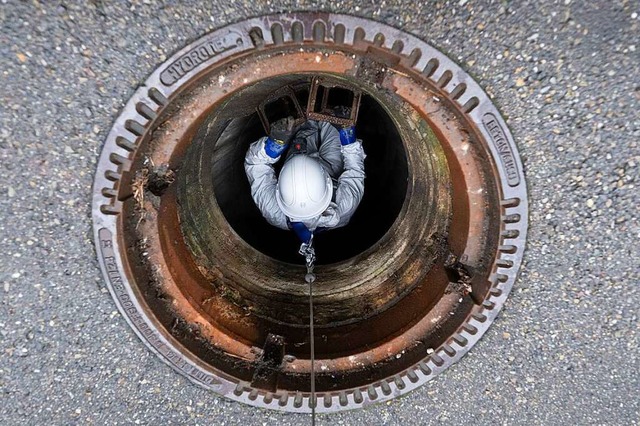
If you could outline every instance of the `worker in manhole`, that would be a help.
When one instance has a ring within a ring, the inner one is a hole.
[[[354,126],[343,127],[320,121],[308,120],[297,126],[292,116],[277,121],[270,126],[270,134],[252,143],[245,157],[245,169],[251,188],[251,196],[268,223],[279,228],[294,231],[301,241],[300,254],[304,256],[307,263],[307,281],[315,279],[312,273],[315,256],[313,245],[313,234],[344,226],[349,222],[363,197],[365,176],[364,165],[365,155],[361,140],[356,138]],[[346,107],[336,107],[334,112],[336,116],[348,117],[351,111]],[[274,165],[284,157],[284,164],[277,178]]]

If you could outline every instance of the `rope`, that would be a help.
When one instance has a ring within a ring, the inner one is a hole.
[[[310,341],[311,363],[311,397],[310,401],[312,412],[312,426],[315,426],[315,375],[314,364],[315,360],[314,337],[314,322],[313,301],[313,297],[312,290],[313,282],[309,282],[309,298],[310,320]]]

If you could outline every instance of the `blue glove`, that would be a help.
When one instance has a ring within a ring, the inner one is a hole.
[[[265,143],[265,151],[268,156],[272,158],[278,158],[287,147],[295,132],[294,125],[295,127],[295,121],[293,117],[290,116],[276,121],[270,126],[271,128],[267,141]]]
[[[343,128],[339,129],[339,134],[342,147],[343,146],[348,145],[356,141],[355,128],[354,126],[350,126]]]
[[[288,142],[281,140],[274,139],[268,136],[265,145],[265,151],[268,156],[274,159],[279,157],[282,153],[288,146]]]

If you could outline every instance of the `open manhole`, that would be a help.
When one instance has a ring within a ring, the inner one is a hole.
[[[356,127],[367,154],[365,196],[349,226],[318,236],[314,297],[316,394],[318,411],[350,409],[396,397],[418,387],[458,360],[475,344],[495,318],[514,282],[521,261],[527,229],[527,198],[522,166],[513,140],[501,116],[478,85],[451,60],[416,37],[376,22],[337,14],[299,13],[255,18],[217,30],[187,46],[158,68],[134,94],[110,132],[100,159],[94,186],[93,215],[96,244],[101,267],[117,306],[139,337],[169,365],[196,383],[232,399],[260,407],[307,413],[311,407],[308,291],[295,235],[268,225],[252,201],[242,162],[249,144],[264,134],[258,110],[269,94],[285,89],[305,104],[313,78],[347,83],[363,93]]]

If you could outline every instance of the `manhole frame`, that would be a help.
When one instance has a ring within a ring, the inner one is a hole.
[[[156,320],[146,314],[126,276],[126,267],[119,255],[116,218],[121,209],[114,187],[131,165],[129,158],[135,151],[137,140],[180,86],[177,82],[190,80],[217,62],[241,52],[276,43],[302,43],[328,39],[337,44],[350,45],[361,38],[392,54],[399,56],[417,72],[422,73],[441,89],[441,94],[456,105],[476,127],[483,137],[494,161],[502,195],[502,220],[503,230],[498,256],[490,279],[492,286],[480,309],[468,318],[453,337],[424,360],[394,377],[348,392],[324,393],[324,403],[317,406],[319,413],[355,408],[387,400],[415,389],[460,359],[484,334],[502,307],[515,281],[522,259],[528,222],[526,182],[517,149],[509,130],[495,107],[475,81],[451,60],[419,38],[381,23],[351,16],[325,13],[293,13],[254,18],[213,31],[180,50],[151,74],[144,84],[134,93],[108,135],[99,160],[94,186],[93,199],[94,236],[100,265],[109,290],[120,311],[142,341],[166,363],[194,382],[219,394],[255,406],[288,411],[309,412],[310,402],[308,395],[298,394],[282,396],[267,393],[260,395],[256,389],[247,389],[224,375],[212,375],[204,365],[176,351],[171,341],[158,332]],[[279,24],[290,31],[272,33],[272,24]]]

